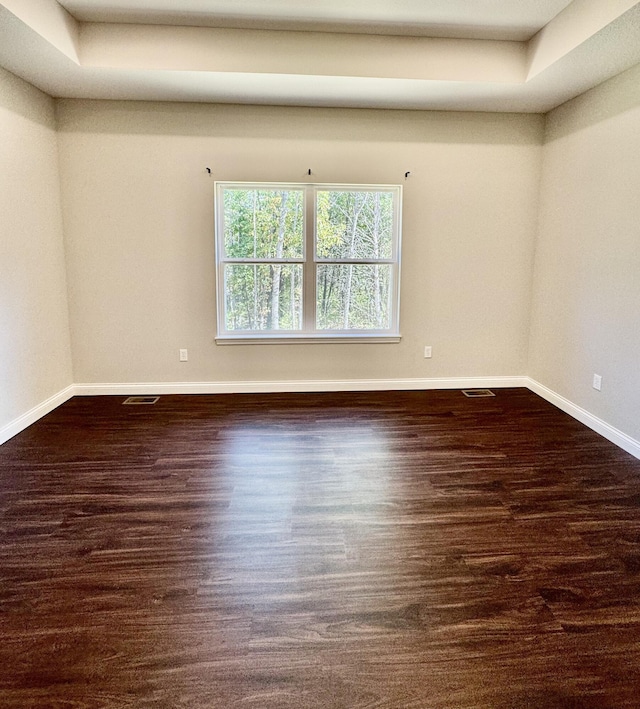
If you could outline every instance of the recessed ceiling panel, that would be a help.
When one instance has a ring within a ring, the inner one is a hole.
[[[298,0],[127,0],[58,0],[77,20],[95,22],[136,23],[255,28],[356,32],[408,35],[527,40],[570,4],[571,0],[367,0],[318,0],[302,2]]]

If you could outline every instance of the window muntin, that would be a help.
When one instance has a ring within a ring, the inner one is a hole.
[[[218,340],[266,341],[348,339],[398,340],[399,272],[401,188],[397,186],[258,183],[216,183],[216,245],[218,308]]]

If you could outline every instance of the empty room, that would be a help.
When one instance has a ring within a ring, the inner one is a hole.
[[[628,709],[640,707],[640,4],[631,0],[180,0],[0,0],[0,707],[11,709],[129,708],[204,709]]]

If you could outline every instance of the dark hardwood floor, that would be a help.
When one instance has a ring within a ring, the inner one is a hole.
[[[640,707],[640,463],[525,389],[510,389],[488,399],[466,399],[459,391],[217,396],[163,396],[155,406],[122,406],[123,397],[75,398],[0,448],[0,708],[200,708],[617,709]]]

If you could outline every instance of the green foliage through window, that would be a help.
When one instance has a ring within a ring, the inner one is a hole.
[[[393,193],[387,192],[322,190],[317,192],[317,256],[323,259],[350,259],[357,258],[366,259],[391,258],[392,253]]]
[[[390,328],[389,315],[389,304],[391,265],[349,264],[319,264],[317,271],[317,327],[321,330],[384,330]]]
[[[227,257],[248,259],[263,258],[301,258],[303,254],[303,214],[304,192],[300,190],[258,189],[246,189],[230,188],[224,190],[224,244]]]
[[[230,331],[300,330],[302,326],[302,266],[297,264],[261,264],[252,265],[240,264],[226,264],[224,269],[226,329]]]

